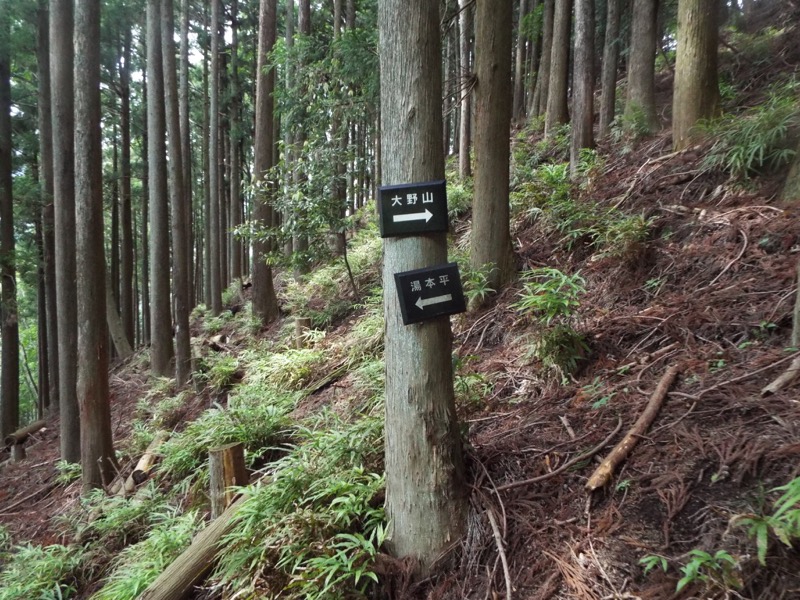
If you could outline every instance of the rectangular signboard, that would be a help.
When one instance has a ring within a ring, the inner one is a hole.
[[[446,184],[444,180],[388,186],[382,186],[379,191],[380,232],[382,238],[425,233],[447,232],[449,225],[447,209]]]
[[[404,326],[441,316],[460,313],[466,311],[466,305],[457,264],[451,263],[442,265],[394,274]]]

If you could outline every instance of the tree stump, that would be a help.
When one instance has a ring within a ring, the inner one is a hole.
[[[24,446],[21,442],[12,446],[11,447],[11,462],[16,463],[25,460],[26,456],[26,451]]]
[[[233,443],[209,449],[210,483],[211,517],[214,519],[221,515],[232,502],[235,494],[231,487],[236,486],[243,486],[249,484],[249,475],[246,470],[244,458],[244,446],[240,443]]]

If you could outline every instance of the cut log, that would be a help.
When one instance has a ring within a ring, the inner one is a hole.
[[[169,433],[165,431],[159,431],[148,446],[145,452],[139,460],[130,476],[125,479],[124,485],[119,478],[111,488],[110,495],[125,495],[133,493],[136,487],[147,479],[149,473],[158,457],[157,450],[163,443],[169,439]]]
[[[219,550],[219,541],[231,530],[234,515],[244,501],[244,497],[240,497],[218,518],[213,521],[201,532],[194,539],[191,545],[139,596],[139,600],[179,600],[187,596],[191,591],[193,587],[211,568],[214,563],[216,555]]]
[[[645,433],[653,421],[680,370],[679,366],[675,365],[669,368],[662,377],[643,412],[629,431],[594,472],[587,482],[586,489],[592,491],[607,484],[611,478],[616,468],[630,453],[638,442],[640,437]]]
[[[245,465],[244,452],[244,447],[242,443],[233,443],[209,449],[211,519],[219,517],[232,503],[235,493],[232,487],[237,486],[243,486],[249,484],[249,476]]]
[[[37,432],[46,426],[46,421],[42,420],[38,420],[6,436],[4,442],[7,447],[21,444],[25,442],[30,435]]]
[[[306,344],[308,331],[310,330],[312,322],[310,318],[302,317],[297,317],[295,320],[295,345],[297,349],[303,349]]]

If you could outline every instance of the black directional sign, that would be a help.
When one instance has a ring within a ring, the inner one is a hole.
[[[402,318],[404,326],[440,316],[460,313],[466,311],[466,305],[457,264],[447,264],[394,274],[400,305]]]
[[[379,196],[380,229],[382,238],[404,235],[439,232],[447,232],[449,225],[447,209],[446,185],[443,179],[429,182],[387,186],[381,186]]]

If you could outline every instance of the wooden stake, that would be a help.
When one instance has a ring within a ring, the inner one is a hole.
[[[295,344],[297,349],[301,349],[305,347],[306,339],[307,334],[311,327],[311,319],[306,317],[299,317],[295,319]]]
[[[11,448],[11,459],[13,463],[20,462],[26,459],[26,452],[23,443],[14,444]]]
[[[633,426],[625,436],[622,441],[618,443],[608,456],[594,472],[587,482],[586,489],[592,491],[607,484],[616,468],[630,453],[638,442],[640,437],[645,433],[653,421],[680,370],[680,366],[674,365],[668,369],[659,382],[644,411]]]
[[[243,486],[249,484],[249,476],[245,467],[244,452],[244,447],[242,443],[233,443],[209,449],[210,483],[211,517],[214,519],[221,515],[233,500],[234,495],[233,486]]]

